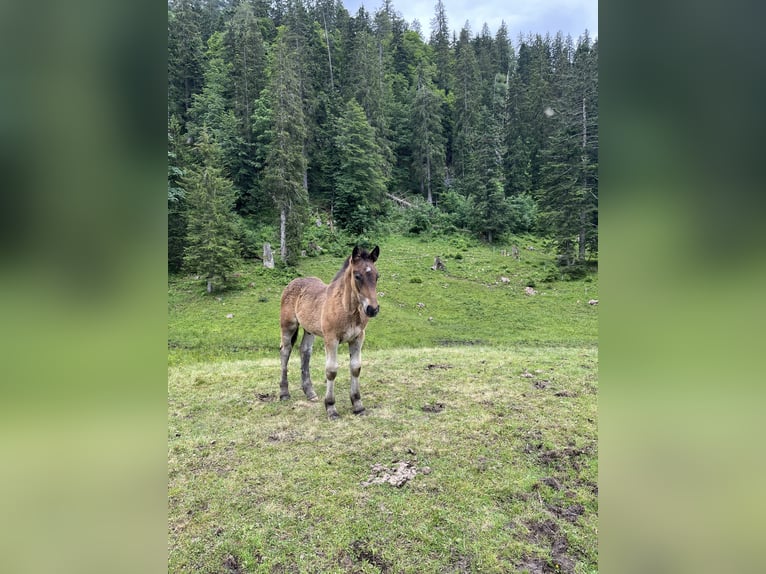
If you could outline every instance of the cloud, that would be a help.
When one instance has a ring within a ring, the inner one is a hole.
[[[473,36],[480,32],[484,23],[488,25],[490,32],[494,35],[504,20],[511,38],[516,39],[519,34],[554,34],[559,31],[576,39],[587,29],[592,39],[598,35],[598,0],[443,0],[449,27],[458,34],[468,20]],[[392,7],[410,24],[416,18],[420,23],[423,34],[427,40],[431,32],[431,21],[435,14],[436,0],[399,0],[398,5],[395,0]],[[343,0],[346,7],[353,16],[361,4],[367,10],[372,14],[383,5],[383,0]]]

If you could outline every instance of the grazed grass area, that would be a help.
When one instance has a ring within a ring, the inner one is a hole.
[[[323,404],[303,401],[298,352],[290,363],[291,401],[279,402],[279,301],[282,288],[297,274],[331,280],[343,258],[327,254],[303,260],[295,271],[266,270],[256,263],[243,264],[233,289],[207,297],[202,281],[176,276],[169,281],[169,436],[169,572],[459,573],[464,572],[597,572],[597,404],[597,307],[587,303],[599,295],[595,273],[577,281],[560,281],[550,250],[535,238],[518,238],[519,260],[459,238],[431,240],[391,237],[381,240],[378,289],[381,314],[369,322],[363,357],[361,388],[367,416],[354,417],[349,410],[347,348],[342,346],[336,392],[340,421],[328,421]],[[325,391],[323,344],[317,339],[311,373],[320,398]],[[446,272],[430,270],[437,255],[446,263]]]
[[[596,352],[594,348],[538,347],[456,348],[371,351],[366,354],[362,389],[368,416],[352,416],[349,401],[338,401],[341,420],[328,421],[322,404],[304,401],[298,384],[293,384],[293,400],[278,402],[278,359],[189,365],[169,369],[169,570],[175,572],[423,572],[596,571],[597,558]],[[429,473],[416,475],[399,488],[386,484],[364,485],[376,463],[389,467],[403,461]],[[346,374],[337,384],[339,400],[348,389]],[[311,374],[321,381],[320,360]]]

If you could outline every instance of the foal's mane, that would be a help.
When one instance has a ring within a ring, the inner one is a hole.
[[[340,270],[336,274],[331,283],[336,281],[342,278],[347,269],[350,264],[352,257],[350,254],[345,260]],[[366,249],[360,248],[359,254],[359,258],[365,260],[371,260],[370,253]]]
[[[334,282],[340,280],[343,276],[349,265],[350,264],[351,256],[348,256],[345,260],[341,269],[337,272],[335,276],[331,282]]]

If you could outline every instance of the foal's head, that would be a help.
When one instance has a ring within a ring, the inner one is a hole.
[[[364,249],[357,247],[353,250],[349,263],[353,287],[358,296],[362,308],[368,317],[373,317],[377,315],[380,309],[377,300],[376,286],[379,275],[374,264],[379,255],[379,247],[377,246],[369,253]]]

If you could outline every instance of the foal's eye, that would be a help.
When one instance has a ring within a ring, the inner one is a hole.
[[[355,279],[359,282],[361,282],[363,279],[362,275],[358,273],[355,273]]]

